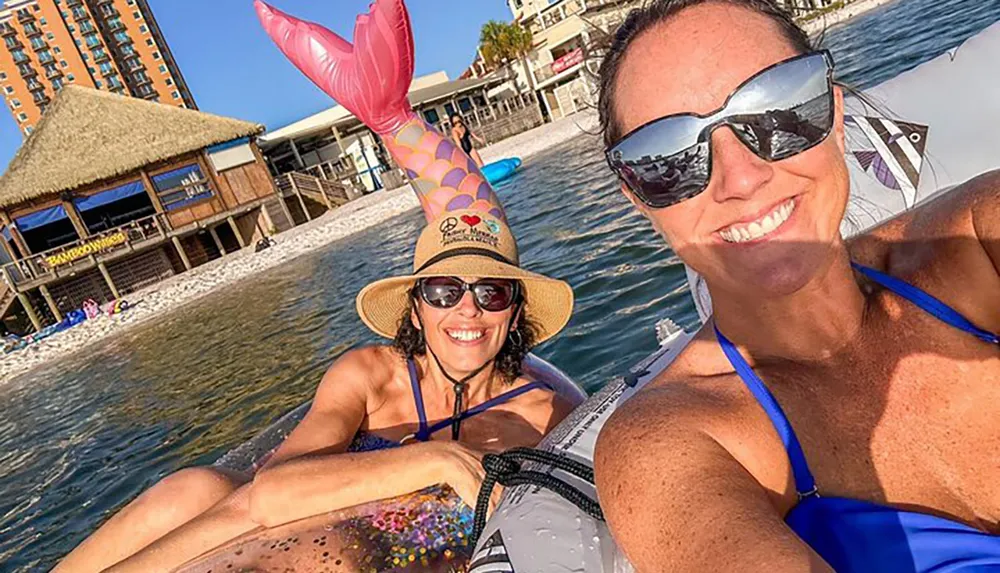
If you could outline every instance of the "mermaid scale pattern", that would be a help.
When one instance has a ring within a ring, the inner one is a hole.
[[[407,97],[413,74],[414,59],[413,38],[407,12],[402,0],[377,0],[371,4],[369,13],[358,17],[355,28],[353,45],[321,25],[300,20],[268,5],[261,0],[255,0],[258,16],[265,30],[288,59],[320,88],[381,136],[391,154],[408,175],[429,222],[455,210],[478,210],[506,221],[505,213],[497,196],[473,161],[449,139],[414,113]]]

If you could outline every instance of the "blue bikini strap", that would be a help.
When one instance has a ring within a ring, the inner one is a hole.
[[[428,431],[426,415],[416,365],[411,357],[407,363],[411,386],[413,393],[418,416],[419,424],[418,429],[414,436],[418,441],[427,441],[432,433]]]
[[[1000,336],[980,328],[972,323],[962,315],[935,297],[924,291],[899,279],[870,268],[852,262],[852,267],[857,271],[871,280],[914,304],[931,315],[949,325],[973,335],[986,342],[1000,345]]]
[[[546,384],[538,381],[534,381],[518,388],[511,390],[484,402],[463,412],[459,417],[462,421],[484,412],[493,407],[506,402],[528,392],[540,388],[549,388]],[[452,419],[448,418],[432,425],[427,430],[428,439],[434,433],[451,425]]]
[[[781,407],[763,382],[745,360],[732,342],[728,339],[715,326],[715,333],[722,349],[737,373],[767,414],[784,445],[792,469],[795,487],[800,499],[817,494],[817,487],[797,437]]]

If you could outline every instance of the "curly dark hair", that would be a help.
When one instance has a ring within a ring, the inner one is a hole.
[[[512,384],[521,374],[523,360],[536,343],[538,329],[523,313],[518,322],[518,326],[512,331],[520,334],[517,341],[513,340],[509,333],[502,347],[496,356],[494,374],[500,378],[504,384]],[[392,345],[406,359],[426,355],[426,342],[422,331],[412,323],[411,314],[416,308],[416,296],[414,292],[409,299],[409,305],[400,318],[398,330]],[[522,310],[527,302],[522,286],[517,304]]]
[[[813,50],[813,44],[809,37],[793,19],[792,15],[774,0],[654,0],[647,5],[630,12],[613,37],[599,70],[599,101],[598,106],[600,125],[606,147],[610,148],[624,136],[616,112],[616,84],[621,64],[628,49],[637,38],[660,23],[668,21],[682,11],[693,6],[716,2],[726,3],[745,8],[768,18],[775,23],[780,33],[798,53],[803,54]]]

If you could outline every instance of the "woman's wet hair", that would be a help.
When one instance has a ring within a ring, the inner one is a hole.
[[[792,15],[783,8],[774,0],[653,0],[644,7],[633,10],[617,30],[606,52],[598,74],[599,95],[598,110],[605,147],[611,147],[625,135],[615,113],[616,105],[616,84],[621,64],[629,48],[638,37],[656,26],[669,20],[687,8],[710,3],[723,3],[741,7],[766,17],[776,24],[779,32],[798,54],[812,52],[814,48],[808,35],[793,19]]]
[[[523,313],[515,329],[509,333],[495,359],[495,373],[506,384],[511,384],[522,374],[522,361],[534,346],[537,339],[537,328]],[[426,355],[426,341],[422,331],[415,326],[411,319],[411,313],[416,310],[417,301],[414,295],[409,298],[409,306],[400,318],[399,327],[393,343],[394,348],[406,359]],[[523,308],[526,303],[522,288],[518,307]]]

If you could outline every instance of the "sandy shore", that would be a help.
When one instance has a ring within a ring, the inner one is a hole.
[[[810,35],[814,35],[828,28],[846,21],[880,6],[881,6],[897,0],[856,0],[842,8],[816,18],[807,22],[803,25],[803,29]]]
[[[258,254],[247,248],[126,296],[129,301],[142,301],[138,306],[121,315],[97,317],[11,354],[0,356],[0,384],[43,364],[57,360],[73,360],[71,355],[155,317],[160,317],[208,294],[223,286],[289,261],[332,242],[377,225],[393,217],[420,206],[409,186],[370,194],[324,215],[311,222],[275,236],[276,245]],[[526,160],[537,153],[580,134],[582,128],[590,131],[596,127],[596,114],[580,113],[524,133],[481,150],[485,161],[516,155]]]

